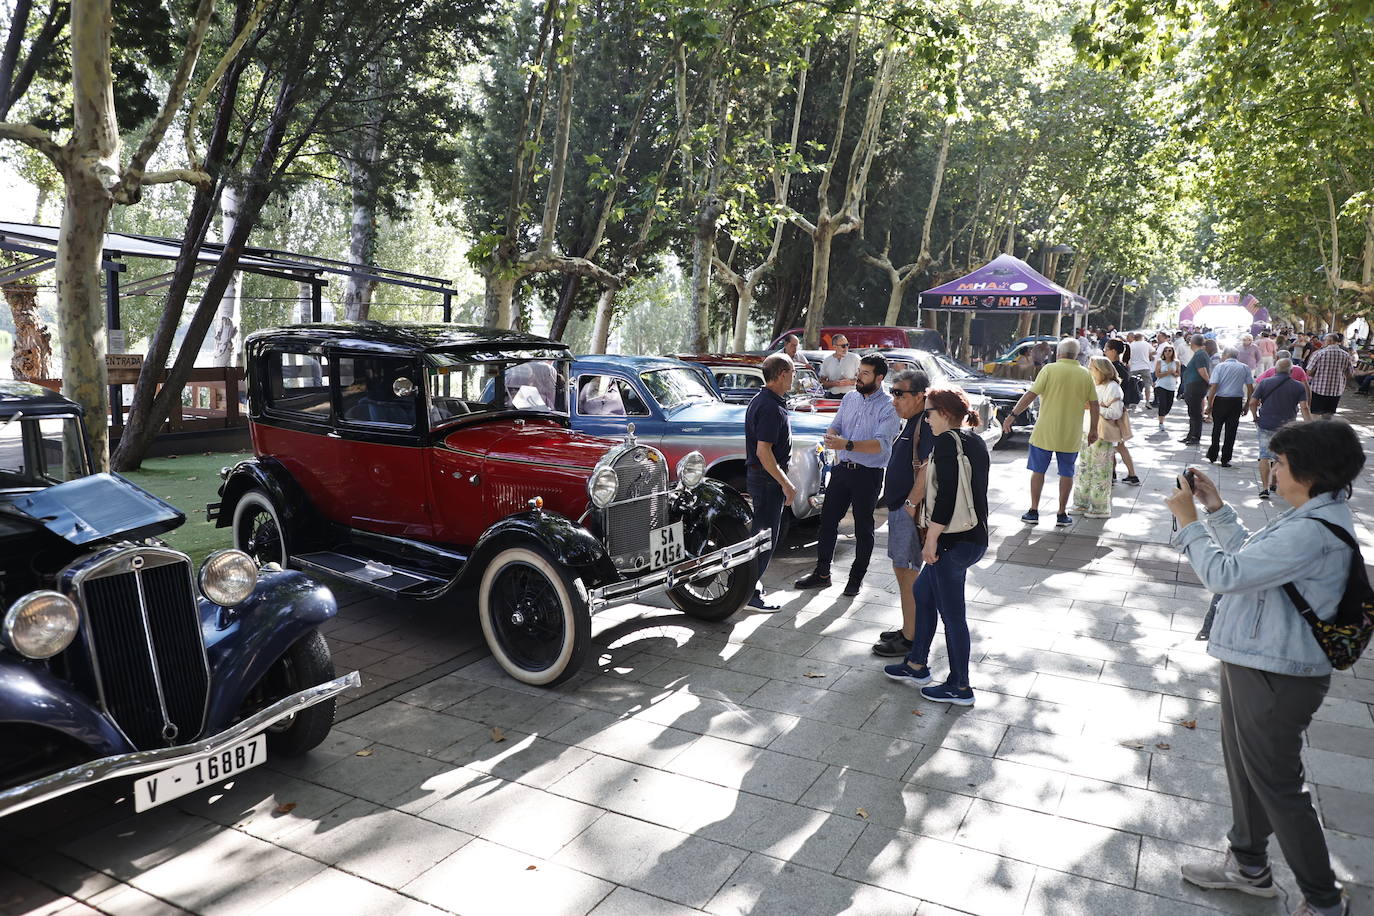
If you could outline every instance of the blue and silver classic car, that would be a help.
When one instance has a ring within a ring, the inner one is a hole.
[[[267,754],[298,755],[318,745],[332,729],[336,695],[360,682],[357,672],[336,678],[328,647],[317,627],[337,613],[331,592],[299,573],[263,567],[238,550],[213,552],[196,572],[189,557],[156,539],[186,520],[180,511],[116,474],[92,474],[80,407],[36,384],[0,381],[0,716],[0,817],[99,782],[131,776],[135,811],[145,810],[223,780],[264,761]]]
[[[602,355],[576,357],[573,367],[572,425],[579,431],[601,436],[624,437],[632,424],[636,438],[663,451],[671,468],[688,452],[699,451],[706,459],[707,475],[745,492],[745,452],[744,421],[747,405],[724,403],[707,381],[703,367],[666,357]],[[817,515],[823,501],[824,486],[835,455],[820,445],[834,414],[796,414],[791,417],[793,452],[788,471],[799,492],[789,512],[784,512],[784,523]]]

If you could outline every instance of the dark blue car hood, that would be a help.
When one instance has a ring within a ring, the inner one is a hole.
[[[175,529],[185,521],[184,513],[124,478],[114,474],[102,473],[79,478],[34,492],[3,499],[8,508],[6,527],[30,522],[78,546],[104,539],[136,539],[149,537]]]

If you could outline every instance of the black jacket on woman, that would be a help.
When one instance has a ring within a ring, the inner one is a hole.
[[[979,524],[966,532],[941,534],[938,547],[942,551],[957,543],[968,541],[984,545],[988,544],[987,519],[988,515],[987,494],[990,464],[990,457],[985,442],[971,429],[964,428],[938,435],[930,459],[936,475],[937,496],[930,513],[932,523],[947,525],[952,518],[956,502],[959,468],[956,445],[951,435],[958,435],[971,469],[970,487]]]

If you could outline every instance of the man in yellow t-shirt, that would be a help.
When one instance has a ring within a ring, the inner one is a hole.
[[[1042,401],[1029,444],[1027,465],[1031,473],[1031,508],[1022,516],[1022,520],[1033,524],[1039,521],[1038,506],[1051,456],[1056,459],[1059,478],[1059,501],[1056,525],[1063,528],[1073,523],[1068,508],[1078,452],[1083,441],[1083,414],[1086,409],[1090,415],[1086,444],[1092,444],[1097,438],[1099,409],[1096,390],[1089,372],[1078,363],[1079,341],[1069,337],[1061,340],[1057,346],[1055,362],[1043,368],[1030,389],[1019,400],[1003,424],[1004,435],[1009,435],[1015,418],[1030,406],[1038,396]]]

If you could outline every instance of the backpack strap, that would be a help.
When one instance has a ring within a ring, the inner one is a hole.
[[[1297,589],[1292,581],[1281,586],[1298,611],[1309,624],[1315,625],[1321,622],[1312,609],[1310,605]],[[1324,519],[1313,517],[1308,517],[1312,520],[1319,522],[1354,550],[1353,563],[1362,562],[1362,555],[1359,547],[1351,533],[1341,526]]]

